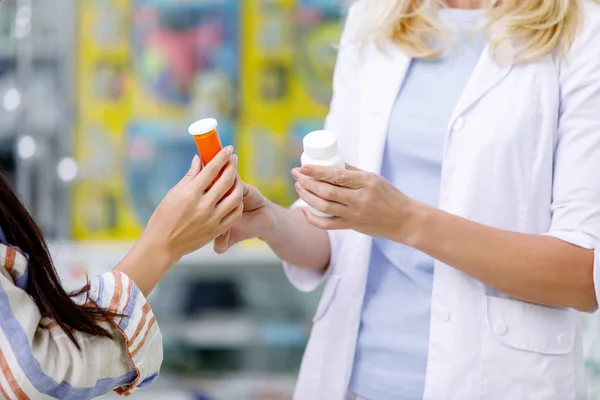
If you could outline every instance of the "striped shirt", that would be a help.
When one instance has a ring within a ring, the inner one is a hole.
[[[150,306],[133,281],[123,273],[114,271],[101,275],[90,282],[89,299],[100,307],[125,316],[100,324],[113,334],[113,340],[76,332],[75,336],[82,350],[79,350],[55,321],[41,316],[38,308],[26,291],[28,276],[28,257],[16,248],[0,243],[0,399],[40,399],[84,400],[99,397],[113,390],[119,394],[128,395],[138,388],[149,386],[158,376],[163,355],[161,334]],[[85,294],[74,301],[86,301]]]

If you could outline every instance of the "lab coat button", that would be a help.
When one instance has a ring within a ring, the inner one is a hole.
[[[503,336],[504,335],[508,332],[508,328],[507,324],[503,321],[501,320],[499,320],[495,322],[493,327],[494,331],[497,335]]]
[[[453,129],[454,131],[458,131],[464,128],[465,124],[465,122],[464,118],[460,117],[458,118],[457,118],[453,126]]]
[[[450,311],[445,307],[440,307],[437,311],[436,313],[440,321],[441,320],[443,322],[447,322],[450,320],[451,316]]]

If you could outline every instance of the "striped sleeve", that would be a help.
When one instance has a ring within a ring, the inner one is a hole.
[[[113,333],[113,340],[79,333],[75,334],[82,351],[73,344],[63,330],[54,321],[41,317],[38,308],[26,292],[14,284],[13,280],[5,274],[0,275],[0,397],[4,399],[52,399],[81,400],[99,397],[113,390],[121,394],[128,395],[136,389],[148,386],[157,378],[162,359],[162,339],[152,311],[134,283],[124,274],[113,271],[98,277],[90,283],[90,300],[103,307],[124,315],[114,321],[101,323]]]
[[[90,284],[89,298],[102,308],[123,316],[113,321],[114,328],[121,334],[131,366],[135,373],[135,379],[116,389],[116,393],[128,395],[133,392],[136,388],[149,386],[157,378],[163,356],[162,349],[162,339],[156,319],[150,306],[146,299],[132,280],[125,273],[114,271],[100,276]]]

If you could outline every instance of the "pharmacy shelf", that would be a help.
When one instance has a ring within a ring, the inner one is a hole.
[[[211,378],[200,377],[196,379],[180,379],[168,376],[161,376],[155,384],[149,389],[138,391],[129,398],[133,400],[259,400],[267,399],[272,400],[288,400],[292,398],[297,376],[295,375],[230,374]],[[102,400],[116,400],[122,398],[111,393]]]
[[[58,54],[55,42],[50,40],[36,37],[32,53],[33,58],[40,61],[57,59],[60,55]],[[17,55],[17,42],[13,39],[4,37],[0,39],[0,59],[5,61],[7,60],[16,59]]]
[[[244,315],[223,315],[219,317],[215,316],[198,319],[172,323],[161,323],[161,329],[164,338],[170,342],[176,342],[196,349],[231,349],[266,348],[304,348],[308,340],[309,326],[298,322],[260,321]]]
[[[235,247],[223,255],[219,255],[214,252],[211,245],[207,245],[202,249],[183,258],[172,270],[170,274],[185,278],[206,277],[226,277],[234,275],[241,276],[258,273],[271,274],[275,273],[282,274],[281,267],[281,261],[269,250],[267,246],[259,242],[252,242],[252,244],[242,244]],[[99,243],[56,242],[49,244],[49,248],[60,276],[68,289],[74,289],[85,283],[86,276],[93,277],[108,271],[119,263],[132,247],[134,243]]]
[[[235,247],[223,255],[219,255],[214,252],[211,245],[207,245],[202,249],[182,258],[179,265],[214,265],[245,266],[249,265],[260,266],[267,266],[280,265],[278,258],[269,250],[267,246],[259,242],[253,242],[249,244],[242,244]],[[56,262],[91,262],[101,264],[116,265],[127,253],[134,243],[126,242],[56,242],[48,244]]]

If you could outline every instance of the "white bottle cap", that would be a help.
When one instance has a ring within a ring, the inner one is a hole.
[[[197,121],[190,125],[188,130],[190,134],[194,136],[197,135],[202,135],[208,133],[217,128],[218,123],[216,119],[212,118],[202,119]]]
[[[305,136],[303,140],[303,145],[305,154],[312,159],[319,160],[326,160],[338,156],[340,151],[338,147],[338,140],[335,134],[331,132],[323,130],[319,130],[310,133]]]

